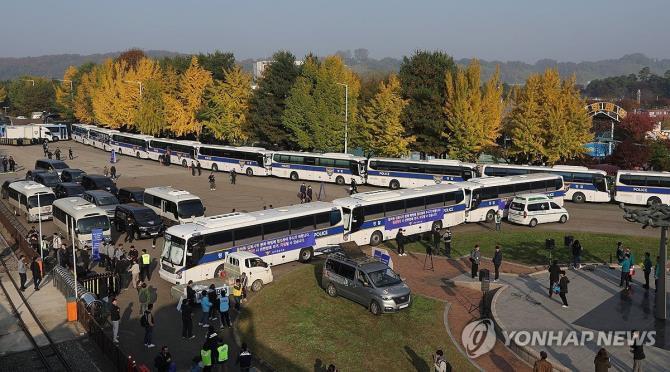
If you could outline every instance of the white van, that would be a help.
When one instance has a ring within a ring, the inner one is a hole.
[[[200,198],[186,191],[173,188],[169,186],[146,188],[144,192],[144,197],[143,201],[144,205],[152,209],[163,219],[168,223],[177,224],[193,222],[195,218],[204,216],[205,209]]]
[[[569,218],[569,214],[567,210],[558,204],[549,196],[542,194],[524,194],[515,197],[511,202],[508,214],[508,220],[514,223],[534,227],[539,223],[543,223],[558,222],[563,223],[567,222]]]
[[[34,181],[18,181],[10,184],[8,188],[8,200],[13,209],[15,215],[24,214],[29,222],[41,220],[50,220],[52,217],[52,205],[56,198],[52,189]]]
[[[74,233],[75,245],[80,248],[87,246],[92,248],[92,231],[97,228],[102,230],[103,241],[109,242],[111,238],[110,222],[106,212],[102,209],[80,197],[75,197],[71,198],[64,198],[56,200],[53,204],[54,225],[67,236],[67,243],[71,242]]]

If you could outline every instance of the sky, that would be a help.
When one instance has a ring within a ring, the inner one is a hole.
[[[133,47],[189,53],[219,50],[233,52],[238,59],[267,57],[279,49],[289,50],[298,56],[311,52],[320,55],[331,54],[338,50],[366,48],[374,58],[401,57],[419,49],[440,49],[457,58],[477,58],[489,60],[534,62],[544,58],[576,62],[615,58],[632,53],[642,53],[654,58],[670,58],[670,0],[625,1],[621,0],[562,0],[558,1],[500,0],[266,0],[113,0],[5,0],[0,8],[0,57],[18,57],[68,53],[87,54],[125,50]]]

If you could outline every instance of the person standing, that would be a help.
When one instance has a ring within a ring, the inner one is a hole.
[[[249,372],[251,368],[252,362],[252,356],[248,349],[247,343],[243,342],[241,346],[241,350],[236,361],[236,364],[239,365],[241,372]]]
[[[73,160],[74,159],[72,147],[69,147],[68,152],[68,156],[69,160]]]
[[[623,263],[624,255],[624,251],[623,246],[621,241],[617,242],[617,247],[616,252],[617,262],[621,265],[622,261]]]
[[[582,249],[583,249],[579,240],[574,240],[572,246],[573,266],[576,270],[581,268],[581,259]]]
[[[195,176],[196,174],[196,166],[194,161],[191,161],[190,166],[192,176]]]
[[[435,230],[431,230],[431,232],[433,243],[433,249],[435,253],[439,255],[440,253],[440,245],[441,237],[438,229],[433,229]]]
[[[447,372],[447,367],[448,363],[445,357],[444,356],[444,352],[440,349],[436,351],[436,352],[433,356],[434,367],[434,371],[437,372]]]
[[[304,182],[300,184],[299,190],[299,194],[298,194],[300,201],[300,203],[304,203],[306,198],[306,186]]]
[[[621,265],[621,274],[620,287],[624,286],[625,291],[630,289],[630,269],[632,264],[630,259],[630,255],[626,254],[623,261]]]
[[[106,178],[107,177],[109,176],[109,171],[107,165],[105,165],[103,169],[103,174]]]
[[[233,168],[230,173],[230,182],[232,185],[236,184],[236,176],[237,174]]]
[[[198,324],[199,325],[205,328],[209,327],[208,323],[210,315],[211,303],[209,299],[207,291],[204,289],[201,293],[201,297],[200,302],[202,312],[200,320]]]
[[[18,265],[18,271],[20,279],[20,289],[21,291],[25,291],[27,279],[27,277],[26,260],[24,255],[19,256]]]
[[[479,265],[481,257],[480,248],[478,244],[477,244],[471,252],[470,256],[471,268],[471,275],[472,279],[476,279],[479,268]]]
[[[139,277],[140,272],[140,268],[137,259],[133,259],[129,269],[129,271],[131,274],[132,279],[131,279],[133,287],[133,288],[137,289],[138,284],[140,280]]]
[[[558,260],[554,260],[548,269],[549,275],[549,297],[551,298],[554,293],[553,287],[559,282],[561,270],[558,264]]]
[[[128,217],[126,220],[126,236],[124,240],[124,242],[128,242],[133,243],[134,237],[135,228],[135,224],[133,218]]]
[[[612,367],[611,364],[609,354],[605,348],[601,348],[596,355],[594,359],[595,372],[606,372]]]
[[[643,264],[643,271],[645,279],[645,283],[644,288],[648,291],[650,287],[649,284],[649,277],[653,266],[652,262],[650,258],[650,254],[651,253],[647,252],[645,254],[645,258]]]
[[[145,281],[149,281],[150,279],[150,272],[151,258],[149,254],[147,253],[146,249],[142,249],[142,254],[140,258],[141,262],[140,263],[140,278],[143,282]]]
[[[212,371],[212,351],[208,346],[206,342],[201,349],[200,351],[200,355],[203,366],[202,372],[208,372]]]
[[[57,250],[61,245],[62,243],[62,239],[60,235],[56,232],[55,232],[52,239],[52,248],[53,250]]]
[[[180,311],[181,309],[182,329],[182,337],[187,339],[194,338],[193,331],[193,322],[192,317],[193,313],[193,309],[191,305],[187,299],[183,299],[181,304]]]
[[[211,172],[209,176],[208,175],[208,179],[210,190],[211,191],[215,191],[216,189],[215,177],[214,172]]]
[[[202,172],[202,169],[201,164],[198,159],[198,161],[196,161],[196,164],[198,176],[201,176]]]
[[[661,270],[663,270],[665,268],[661,265],[660,256],[657,256],[656,258],[656,262],[654,271],[655,285],[655,291],[657,294],[658,290],[658,280],[661,275]]]
[[[211,304],[209,312],[209,319],[210,321],[218,319],[217,318],[216,313],[219,309],[218,302],[218,297],[216,293],[216,288],[214,284],[212,283],[209,287],[207,291],[207,295],[210,303]]]
[[[216,364],[219,366],[220,370],[225,371],[227,370],[227,362],[229,358],[228,353],[229,355],[229,349],[228,345],[221,340],[217,346],[216,351],[217,357]]]
[[[61,151],[59,147],[57,147],[54,154],[55,154],[56,160],[61,160],[60,155],[61,157]]]
[[[32,260],[30,268],[33,276],[34,287],[35,291],[39,291],[39,284],[41,283],[42,275],[40,266],[37,260],[38,256],[34,256]]]
[[[147,287],[146,283],[142,282],[140,286],[140,288],[138,292],[138,300],[140,304],[140,310],[141,314],[144,314],[147,309],[149,305],[150,296],[150,292],[148,288]]]
[[[110,178],[111,176],[112,180],[116,180],[117,178],[117,170],[115,166],[113,164],[110,168]]]
[[[242,292],[242,299],[246,301],[247,295],[248,281],[248,277],[246,273],[247,272],[242,272],[242,273],[240,277],[240,281]]]
[[[155,346],[152,341],[153,330],[155,326],[155,320],[152,313],[153,308],[153,304],[149,304],[143,314],[141,322],[145,329],[144,342],[144,347],[151,348]]]
[[[229,298],[225,289],[222,289],[220,294],[219,303],[220,320],[221,328],[228,327],[232,327],[229,312]]]
[[[567,308],[568,307],[568,303],[566,295],[567,295],[568,291],[568,283],[570,282],[566,275],[566,271],[561,271],[561,277],[559,281],[560,290],[559,294],[561,299],[563,303],[562,308]]]
[[[235,308],[238,312],[239,311],[241,306],[242,288],[241,283],[239,277],[238,280],[237,278],[233,287],[232,294],[235,301]]]
[[[498,210],[495,215],[495,227],[496,231],[501,231],[501,226],[503,214],[502,210],[498,209]]]
[[[3,155],[2,162],[3,172],[5,172],[5,174],[8,170],[8,159],[6,155],[4,157]]]
[[[8,162],[9,161],[10,172],[15,172],[16,168],[16,163],[14,157],[10,155]]]
[[[350,195],[352,195],[358,192],[357,188],[357,184],[355,180],[355,179],[352,178],[350,184]]]
[[[311,185],[308,185],[306,191],[306,202],[310,203],[313,199],[313,191]]]
[[[632,372],[642,372],[643,370],[645,355],[643,347],[643,341],[640,336],[639,330],[634,330],[632,333],[632,345],[630,350],[633,355],[633,367]]]
[[[494,266],[494,282],[498,282],[499,276],[499,270],[502,263],[503,255],[501,251],[500,245],[496,245],[495,248],[494,256],[492,261]]]
[[[451,234],[450,228],[446,228],[443,233],[442,236],[445,246],[445,256],[449,258],[450,258],[451,252],[452,232]]]
[[[396,240],[398,255],[401,256],[405,256],[404,243],[405,238],[403,232],[403,228],[399,228],[396,236]]]
[[[113,341],[114,343],[118,343],[118,336],[120,317],[120,309],[116,298],[115,297],[112,301],[111,311],[110,318],[112,324],[113,334]]]
[[[172,357],[169,351],[167,346],[162,346],[160,352],[154,360],[154,365],[157,372],[169,372],[172,363]]]
[[[545,351],[541,351],[540,354],[540,359],[536,361],[535,362],[533,368],[533,372],[552,372],[553,368],[552,364],[548,361],[547,360],[547,354]]]
[[[194,289],[192,288],[193,284],[193,280],[189,280],[187,284],[186,291],[186,298],[191,306],[194,307],[196,303],[196,293]]]

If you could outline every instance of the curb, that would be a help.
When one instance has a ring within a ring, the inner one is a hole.
[[[447,332],[449,336],[456,348],[470,363],[473,366],[480,371],[484,371],[484,369],[479,366],[475,361],[468,357],[464,350],[462,348],[459,342],[454,337],[448,325],[448,316],[451,305],[448,301],[445,305],[443,316],[443,322]]]

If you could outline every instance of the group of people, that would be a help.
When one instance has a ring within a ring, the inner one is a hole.
[[[16,162],[11,154],[8,158],[5,154],[2,159],[2,165],[3,173],[11,172],[15,172],[16,170]]]
[[[47,140],[45,140],[42,144],[44,155],[46,157],[49,159],[53,159],[55,157],[56,160],[62,160],[61,157],[61,151],[59,147],[56,147],[56,148],[52,153],[49,148],[49,144]],[[71,147],[69,147],[68,150],[68,156],[69,160],[73,160],[74,158],[73,151]]]
[[[307,185],[306,186],[304,182],[300,185],[299,189],[298,196],[300,203],[308,203],[313,201],[313,191],[311,185]]]
[[[211,191],[215,191],[216,189],[216,177],[214,171],[213,171],[209,173],[208,179],[209,187]],[[229,172],[229,180],[231,185],[235,185],[236,183],[237,172],[234,169]],[[197,165],[197,170],[199,176],[201,173],[200,163],[198,161]],[[195,170],[196,168],[191,168],[192,170],[192,175],[195,176]]]
[[[631,289],[631,284],[635,271],[634,262],[635,264],[634,256],[629,248],[623,248],[622,242],[617,243],[616,255],[617,261],[621,267],[621,271],[619,287],[623,287],[627,291]],[[649,282],[652,270],[654,271],[655,287],[658,288],[658,278],[660,277],[663,266],[660,260],[660,256],[656,256],[656,264],[652,263],[651,257],[649,252],[645,252],[644,259],[642,266],[645,282],[643,286],[644,289],[649,290],[650,288]]]

